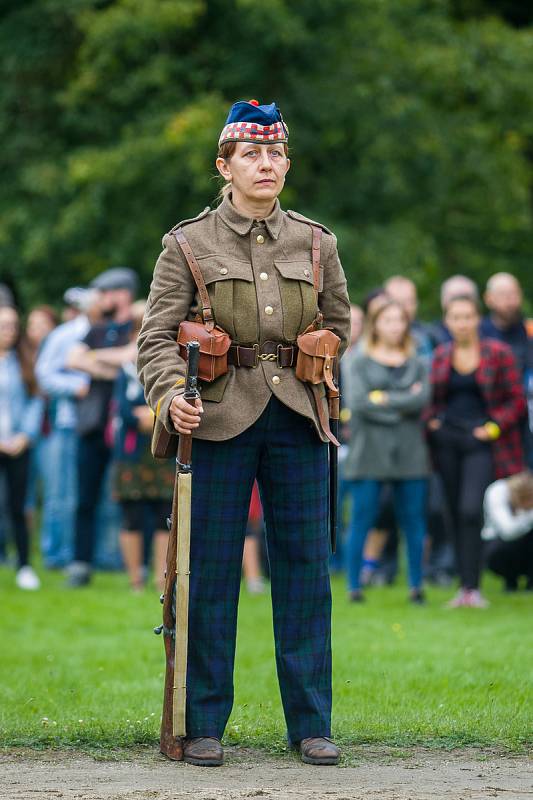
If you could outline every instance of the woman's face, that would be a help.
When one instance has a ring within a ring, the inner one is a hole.
[[[19,331],[19,318],[15,309],[8,307],[2,307],[0,310],[0,349],[4,351],[12,348],[15,344],[17,340]]]
[[[290,166],[290,161],[285,154],[284,146],[280,143],[260,144],[237,142],[234,153],[228,161],[218,157],[216,165],[221,175],[228,181],[232,181],[232,190],[234,197],[241,198],[249,202],[255,202],[274,201],[283,189],[286,174]]]
[[[28,317],[26,327],[26,336],[33,346],[38,347],[46,336],[49,334],[54,327],[54,323],[48,314],[40,310],[33,310]]]
[[[375,331],[377,342],[390,346],[400,346],[407,332],[408,324],[405,317],[405,313],[401,309],[396,306],[390,306],[381,312],[375,322]]]
[[[476,337],[480,320],[476,306],[468,300],[461,300],[454,300],[449,303],[445,318],[445,322],[453,339],[459,343],[470,341]]]

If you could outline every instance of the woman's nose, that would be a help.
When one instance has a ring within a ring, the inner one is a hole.
[[[270,157],[268,152],[263,152],[261,155],[261,160],[260,165],[261,169],[266,169],[270,170],[272,165],[271,164]]]

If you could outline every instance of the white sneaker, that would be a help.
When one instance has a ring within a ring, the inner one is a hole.
[[[40,589],[41,584],[39,578],[31,566],[26,565],[19,569],[16,575],[16,584],[20,589],[32,591]]]
[[[485,598],[481,594],[479,590],[471,590],[467,592],[467,597],[465,603],[466,607],[485,609],[489,607],[490,605],[489,601]]]

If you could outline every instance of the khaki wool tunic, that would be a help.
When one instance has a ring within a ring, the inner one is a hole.
[[[138,368],[148,404],[156,416],[154,434],[156,442],[162,425],[170,433],[176,433],[168,412],[172,399],[183,392],[187,365],[180,355],[176,342],[180,321],[194,319],[202,309],[193,277],[172,231],[182,227],[199,265],[209,293],[216,324],[227,332],[234,343],[247,346],[268,341],[293,343],[316,316],[316,298],[313,282],[311,221],[291,211],[282,212],[278,200],[270,217],[260,222],[241,216],[227,195],[217,210],[207,209],[195,219],[180,223],[162,238],[164,249],[156,264],[142,328],[138,341]],[[192,432],[195,439],[226,440],[239,435],[259,418],[273,394],[284,404],[313,422],[321,439],[326,442],[309,387],[296,378],[293,367],[280,368],[275,362],[260,361],[257,368],[229,366],[229,372],[212,383],[200,384],[204,412],[199,427]],[[321,225],[324,232],[321,240],[319,305],[324,317],[324,325],[331,328],[341,339],[340,353],[347,347],[350,334],[350,310],[345,277],[339,259],[334,235]]]

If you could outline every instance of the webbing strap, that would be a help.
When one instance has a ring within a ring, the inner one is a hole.
[[[322,228],[311,224],[312,234],[312,256],[313,282],[316,299],[317,313],[315,320],[313,324],[318,328],[322,327],[323,320],[323,316],[320,310],[319,305],[320,268],[320,249],[322,233]]]
[[[181,249],[189,267],[198,290],[202,306],[202,315],[205,326],[208,331],[214,330],[214,320],[210,303],[209,295],[199,265],[189,244],[181,228],[178,228],[174,233],[176,239]]]
[[[314,288],[317,295],[317,301],[318,301],[320,270],[320,249],[322,233],[322,229],[320,227],[312,225],[312,256],[313,276]]]

